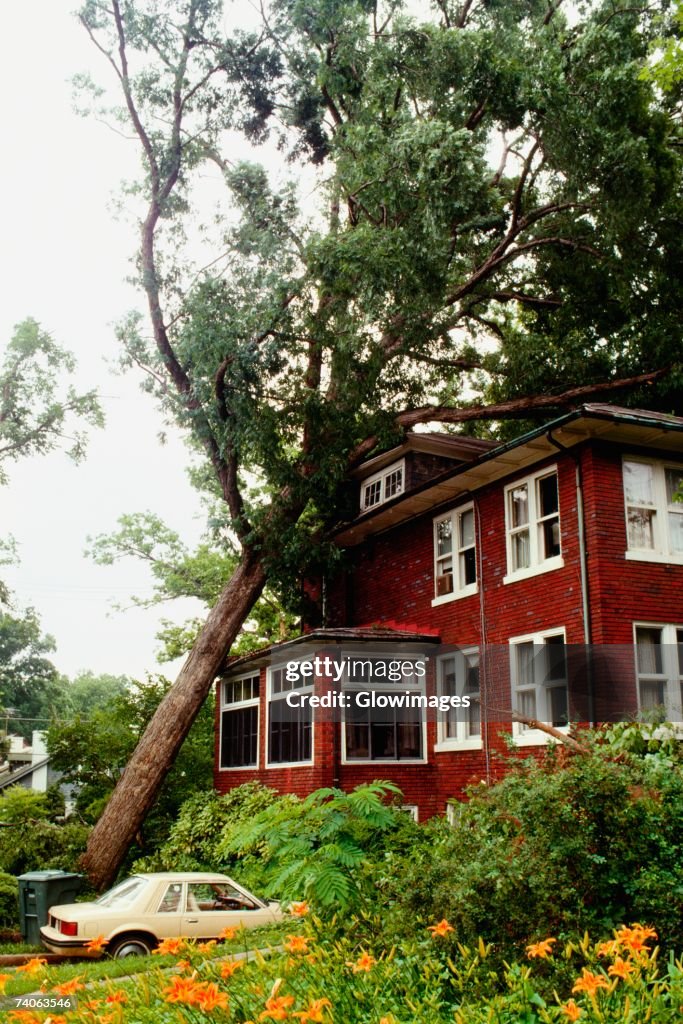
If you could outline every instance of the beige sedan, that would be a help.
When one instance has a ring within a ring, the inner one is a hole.
[[[226,876],[219,874],[189,872],[138,874],[126,879],[95,901],[50,907],[48,924],[40,928],[42,941],[49,951],[78,956],[100,955],[103,950],[89,950],[87,943],[98,937],[104,937],[103,949],[113,957],[147,954],[164,938],[178,937],[207,940],[217,938],[226,928],[255,927],[280,921],[283,915],[278,903],[262,901]]]

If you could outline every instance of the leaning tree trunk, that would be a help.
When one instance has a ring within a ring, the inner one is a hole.
[[[151,807],[211,687],[218,669],[264,586],[265,573],[259,559],[244,557],[208,617],[202,631],[172,688],[161,703],[147,727],[91,835],[81,863],[94,886],[100,889],[112,883],[129,847]]]

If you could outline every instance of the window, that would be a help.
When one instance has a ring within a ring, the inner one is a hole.
[[[481,720],[479,662],[479,652],[477,648],[457,651],[437,661],[437,684],[439,696],[452,696],[469,697],[469,707],[451,708],[444,712],[438,712],[437,749],[450,749],[456,747],[481,748]]]
[[[543,471],[505,488],[508,572],[504,582],[511,582],[516,579],[562,566],[560,532],[559,500],[557,471],[553,469]]]
[[[536,634],[511,640],[511,666],[513,710],[527,718],[547,723],[559,728],[568,726],[568,700],[567,667],[564,630]],[[548,737],[540,730],[535,730],[526,723],[514,722],[513,733],[521,743],[531,743],[546,742]]]
[[[682,722],[683,691],[683,627],[671,625],[635,625],[636,657],[639,707],[644,717]]]
[[[423,659],[401,657],[388,659],[374,656],[348,656],[343,689],[346,699],[343,723],[343,762],[372,761],[424,760],[425,738],[425,663]]]
[[[287,679],[287,668],[283,666],[269,669],[268,717],[268,765],[272,767],[288,764],[312,763],[312,711],[308,701],[297,701],[297,706],[290,706],[287,701],[287,694],[294,691],[310,694],[313,690],[313,684],[299,674],[295,680]]]
[[[402,493],[404,489],[404,459],[399,462],[394,463],[387,467],[379,473],[368,478],[361,484],[361,511],[365,511],[389,500],[393,497]]]
[[[649,560],[683,561],[683,501],[676,500],[678,495],[683,493],[683,467],[658,462],[635,459],[625,459],[623,463],[623,477],[626,514],[628,557]]]
[[[435,596],[433,604],[439,604],[449,600],[475,593],[477,589],[477,578],[474,504],[470,504],[434,519],[434,564]]]
[[[220,759],[219,763],[221,769],[257,767],[258,761],[259,687],[259,673],[237,679],[224,681],[221,686]]]

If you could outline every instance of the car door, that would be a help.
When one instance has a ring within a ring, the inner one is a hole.
[[[209,939],[218,937],[225,928],[251,927],[271,922],[273,915],[271,909],[262,907],[247,894],[226,882],[209,881],[203,882],[187,882],[185,901],[185,912],[182,917],[180,934],[184,937]]]
[[[157,895],[147,918],[147,922],[158,939],[176,937],[181,934],[181,923],[184,906],[183,882],[171,881],[161,889]]]

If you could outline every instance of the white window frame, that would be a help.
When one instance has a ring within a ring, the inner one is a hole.
[[[478,593],[478,579],[479,575],[477,535],[477,514],[474,502],[470,502],[465,505],[459,506],[447,513],[434,517],[433,522],[434,582],[434,597],[431,603],[433,607]],[[474,540],[473,544],[475,563],[475,582],[468,584],[461,581],[460,554],[470,548],[459,547],[460,529],[462,518],[468,512],[472,512]],[[438,552],[438,533],[440,524],[448,521],[451,525],[452,549],[450,555],[440,556]],[[444,594],[437,594],[438,581],[447,577],[451,575],[453,590]],[[439,573],[440,564],[451,557],[451,574]]]
[[[483,748],[483,724],[481,712],[481,676],[480,679],[479,701],[480,715],[479,719],[480,731],[478,736],[468,735],[469,729],[468,708],[462,707],[454,710],[456,714],[456,736],[447,736],[447,723],[445,719],[446,713],[437,709],[437,741],[434,747],[435,753],[454,750],[478,750]],[[436,660],[436,689],[439,696],[443,694],[443,682],[442,673],[447,662],[460,656],[462,667],[466,670],[465,660],[476,654],[481,666],[479,647],[475,646],[470,646],[440,657]],[[456,690],[457,694],[463,695],[465,679],[459,681]]]
[[[286,700],[287,693],[293,692],[310,694],[314,692],[314,678],[310,677],[310,682],[294,684],[292,689],[273,695],[273,672],[281,670],[285,670],[287,663],[283,662],[267,667],[266,678],[266,746],[265,753],[267,769],[292,768],[313,766],[315,757],[315,716],[314,709],[308,704],[311,717],[311,752],[310,759],[284,762],[280,761],[270,761],[269,753],[270,749],[270,729],[271,705],[274,700]],[[302,657],[298,659],[289,659],[290,661],[303,662],[310,661],[310,657]]]
[[[219,714],[219,772],[242,771],[253,771],[258,770],[260,761],[261,722],[260,701],[261,684],[260,679],[260,670],[256,671],[225,680],[221,680],[219,688],[220,699]],[[245,765],[221,766],[223,747],[223,713],[235,710],[243,710],[255,706],[257,710],[256,760],[254,764]],[[258,695],[245,700],[230,702],[225,702],[224,695],[226,684],[231,684],[254,678],[259,678]]]
[[[520,688],[534,689],[536,706],[535,720],[550,724],[549,706],[547,696],[548,691],[554,687],[547,685],[545,681],[525,681],[520,684],[517,678],[517,648],[523,644],[531,643],[535,646],[543,647],[548,639],[561,637],[565,646],[565,669],[567,665],[566,640],[566,631],[563,626],[543,631],[510,638],[510,678],[512,703],[513,709],[517,710],[517,693]],[[545,745],[553,741],[551,736],[541,730],[528,728],[523,723],[514,721],[512,733],[516,744],[520,746],[536,746]],[[569,722],[566,726],[556,727],[562,732],[569,732]],[[568,681],[566,677],[565,684],[567,692],[567,704],[569,697]]]
[[[557,465],[550,465],[530,475],[516,480],[504,488],[507,565],[507,573],[502,582],[507,584],[561,568],[565,565],[562,553],[561,528],[562,517],[559,498],[559,475]],[[558,528],[560,532],[560,554],[544,558],[541,554],[540,535],[545,518],[541,514],[538,483],[543,479],[555,475],[558,489]],[[528,504],[528,522],[526,526],[529,536],[529,566],[515,569],[513,554],[513,536],[525,527],[513,527],[510,498],[513,491],[523,486],[527,486]]]
[[[395,758],[347,757],[346,732],[346,712],[342,713],[341,722],[341,764],[346,765],[411,765],[428,763],[427,738],[427,715],[429,708],[419,708],[421,719],[421,738],[422,758]],[[374,691],[378,693],[390,692],[394,689],[403,694],[406,690],[426,696],[426,672],[419,682],[407,682],[393,683],[387,680],[379,680],[375,682],[349,681],[345,672],[341,686],[341,693],[347,693],[354,691]],[[387,655],[386,653],[353,651],[343,654],[343,658],[349,657],[358,661],[369,660],[402,660],[415,662],[422,661],[426,665],[427,660],[424,655]]]
[[[668,525],[668,517],[670,509],[667,499],[666,486],[666,471],[671,470],[683,474],[683,465],[674,461],[653,459],[634,455],[624,455],[622,459],[622,482],[624,498],[624,509],[626,533],[626,547],[625,558],[629,560],[667,563],[672,564],[683,564],[683,551],[677,553],[673,548]],[[654,504],[638,504],[628,502],[625,475],[625,467],[626,463],[637,463],[652,467],[653,473]],[[653,546],[640,548],[635,546],[630,546],[628,514],[629,508],[649,508],[653,513],[652,527],[653,535]],[[680,513],[683,517],[683,503],[680,503]]]
[[[360,508],[361,512],[371,511],[397,496],[404,493],[405,487],[405,458],[393,463],[371,476],[361,481],[361,493]],[[401,471],[401,483],[399,488],[388,495],[386,494],[387,484],[390,477],[398,471]],[[378,500],[369,505],[366,502],[367,490],[378,482],[380,486],[379,490],[380,496]]]
[[[663,706],[667,720],[676,723],[683,723],[683,667],[679,652],[678,632],[683,633],[683,624],[675,624],[656,622],[639,622],[633,622],[633,631],[634,653],[638,706],[639,710],[646,715],[650,709],[642,708],[641,691],[641,682],[656,682],[662,684],[664,691],[664,699]],[[662,641],[660,654],[662,671],[649,673],[640,671],[637,636],[639,629],[654,629],[661,630]]]

